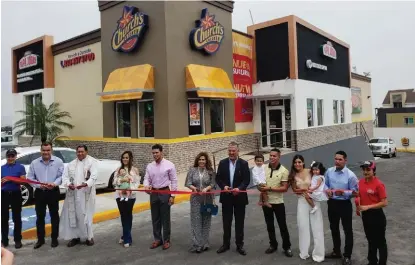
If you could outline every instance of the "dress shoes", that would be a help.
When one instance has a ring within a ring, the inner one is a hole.
[[[59,244],[58,240],[56,239],[52,239],[51,246],[52,248],[56,248]]]
[[[284,253],[286,257],[293,257],[293,253],[292,253],[291,249],[288,249],[284,250]]]
[[[342,257],[343,256],[339,253],[334,251],[328,254],[326,254],[325,258],[332,259],[341,259]]]
[[[270,246],[265,252],[265,254],[271,254],[277,251],[278,247]]]
[[[39,240],[35,243],[34,248],[34,249],[38,249],[39,248],[45,244],[45,243],[44,239],[43,241],[41,240]]]
[[[69,241],[67,245],[68,247],[72,247],[80,243],[80,238],[75,238],[77,239],[73,239]]]
[[[228,246],[222,245],[217,251],[218,255],[219,254],[223,253],[229,250],[231,248]]]
[[[15,248],[18,249],[22,248],[22,242],[21,241],[17,241],[16,243],[15,241]]]
[[[246,250],[242,247],[237,247],[237,251],[239,254],[244,256],[248,254],[247,253]]]
[[[86,241],[86,245],[89,246],[93,246],[94,245],[94,241],[92,237],[91,239],[87,240]]]
[[[350,258],[346,257],[344,257],[343,260],[342,265],[351,265],[352,263]]]

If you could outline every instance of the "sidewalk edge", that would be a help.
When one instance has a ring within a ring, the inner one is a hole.
[[[94,224],[117,218],[120,216],[118,209],[110,209],[112,210],[108,210],[94,214],[93,221]],[[145,202],[143,203],[139,203],[135,204],[133,208],[133,212],[134,214],[142,212],[150,209],[150,204],[149,202]],[[22,238],[25,239],[33,239],[37,238],[37,230],[35,227],[24,231],[22,231]],[[177,195],[175,198],[175,204],[181,203],[189,200],[190,196],[190,195],[185,194],[187,195]],[[50,236],[51,232],[51,224],[46,224],[45,226],[45,230],[46,236]]]

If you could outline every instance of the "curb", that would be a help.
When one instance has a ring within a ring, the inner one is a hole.
[[[117,218],[120,216],[118,208],[105,211],[94,214],[93,221],[94,224]],[[143,203],[139,203],[134,205],[133,210],[133,214],[139,213],[150,209],[150,202],[145,202]],[[37,228],[31,228],[22,232],[22,239],[37,239]],[[181,203],[190,200],[190,195],[185,195],[177,195],[175,198],[175,204]],[[45,224],[45,235],[46,237],[50,236],[51,232],[51,224]]]
[[[400,152],[415,153],[415,148],[397,148],[397,151]]]

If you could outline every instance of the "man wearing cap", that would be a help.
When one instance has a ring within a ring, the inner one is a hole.
[[[343,151],[338,151],[335,155],[335,166],[328,169],[325,174],[325,181],[327,188],[326,192],[329,198],[328,203],[328,215],[333,242],[333,251],[325,257],[330,258],[338,259],[342,258],[341,251],[341,241],[339,225],[341,220],[345,236],[345,244],[343,256],[343,265],[351,265],[351,258],[353,247],[353,233],[352,224],[353,208],[350,199],[357,194],[358,186],[358,180],[355,174],[351,170],[346,167],[347,159],[347,154]]]
[[[9,225],[9,209],[11,206],[12,212],[12,217],[14,225],[14,234],[15,248],[18,249],[22,247],[21,241],[22,237],[21,233],[22,227],[21,215],[22,207],[22,198],[21,194],[20,185],[9,180],[6,180],[5,177],[22,178],[26,178],[26,171],[23,165],[16,163],[16,159],[17,153],[15,149],[11,149],[6,151],[7,163],[1,167],[1,181],[2,185],[1,190],[1,231],[2,239],[1,239],[3,247],[7,247],[9,243],[8,241]]]
[[[364,229],[368,242],[368,257],[369,265],[387,265],[387,244],[385,236],[386,228],[386,218],[382,208],[388,205],[385,186],[376,176],[376,166],[374,161],[365,161],[361,166],[364,178],[360,179],[358,197],[356,197],[357,212],[359,216],[361,212]],[[378,261],[377,254],[379,250],[379,259]]]

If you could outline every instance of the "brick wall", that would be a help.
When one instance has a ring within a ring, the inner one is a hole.
[[[294,131],[296,135],[295,140],[295,150],[300,151],[319,146],[335,142],[341,140],[347,139],[361,135],[360,122],[355,123],[341,124],[332,126],[328,126],[312,128]],[[372,121],[367,121],[362,123],[369,137],[373,137],[373,125]]]
[[[226,148],[230,141],[234,141],[240,144],[241,153],[252,151],[256,149],[256,134],[248,134],[244,135],[218,138],[169,144],[162,144],[165,157],[175,164],[179,174],[185,172],[192,165],[197,154],[203,151],[209,152],[212,160],[212,152],[222,148]],[[91,156],[101,159],[110,159],[119,160],[123,151],[128,150],[132,151],[134,158],[134,164],[143,172],[147,164],[153,160],[151,152],[151,148],[153,144],[149,143],[108,142],[100,141],[84,141],[72,140],[65,142],[67,146],[74,149],[79,145],[83,144],[87,145]],[[19,137],[19,146],[29,146],[30,138],[26,137]],[[227,150],[216,153],[215,157],[217,162],[227,156]],[[32,145],[40,145],[39,141],[34,141]]]

